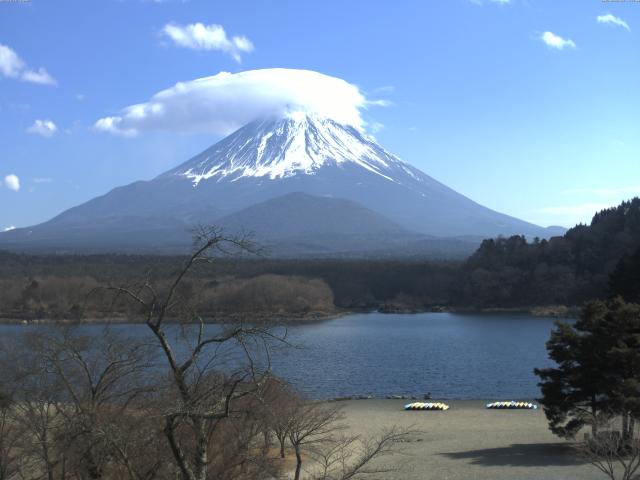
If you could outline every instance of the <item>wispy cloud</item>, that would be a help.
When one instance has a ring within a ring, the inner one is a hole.
[[[49,120],[35,120],[34,124],[26,130],[29,133],[36,134],[46,138],[50,138],[58,131],[57,127],[53,121]]]
[[[14,174],[9,174],[4,177],[4,186],[11,190],[16,191],[16,192],[20,190],[20,181],[18,177]]]
[[[468,0],[472,3],[477,5],[481,5],[488,2],[489,3],[493,3],[505,5],[506,4],[510,4],[512,0]]]
[[[6,232],[13,230],[17,229],[16,228],[15,226],[9,226],[5,228],[4,227],[3,231]]]
[[[597,16],[597,22],[599,23],[612,25],[621,27],[627,30],[627,31],[631,31],[630,27],[625,21],[620,18],[608,13],[608,14]]]
[[[640,195],[640,185],[636,186],[631,186],[608,188],[607,187],[601,188],[574,188],[563,191],[563,193],[568,194],[587,194],[601,196],[635,195]]]
[[[217,50],[229,54],[236,62],[240,63],[242,59],[240,54],[254,51],[254,44],[246,37],[241,35],[239,36],[228,37],[223,27],[215,24],[207,25],[199,23],[184,25],[179,25],[170,23],[164,26],[162,33],[168,37],[177,45],[181,47],[197,50]]]
[[[36,70],[30,69],[22,59],[18,56],[16,52],[6,45],[0,44],[0,75],[9,78],[16,79],[27,82],[44,85],[56,85],[56,81],[43,67]]]
[[[566,205],[552,206],[539,209],[536,212],[559,217],[564,217],[576,221],[586,221],[599,211],[615,206],[616,202],[607,203],[601,202],[589,202],[587,203],[574,204]]]
[[[385,128],[385,125],[379,122],[372,122],[369,126],[369,131],[370,129],[371,133],[375,134],[381,131]]]
[[[562,50],[566,48],[575,48],[576,46],[575,42],[570,39],[566,39],[549,31],[546,31],[539,36],[540,40],[544,42],[548,46],[553,49]]]
[[[391,93],[395,91],[395,86],[391,85],[386,85],[375,88],[369,92],[370,94],[387,93]]]
[[[48,177],[36,177],[32,179],[33,182],[37,184],[43,184],[52,183],[53,181],[53,179]]]

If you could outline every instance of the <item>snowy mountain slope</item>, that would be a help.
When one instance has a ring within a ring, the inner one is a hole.
[[[339,166],[350,162],[393,182],[394,165],[412,176],[411,168],[350,126],[343,126],[329,119],[311,115],[296,114],[280,121],[262,120],[250,124],[251,135],[247,136],[245,131],[239,131],[216,145],[204,158],[200,156],[165,175],[182,175],[191,180],[196,187],[201,181],[210,179],[235,181],[244,177],[265,177],[271,180],[287,178],[299,174],[315,175],[323,166]]]

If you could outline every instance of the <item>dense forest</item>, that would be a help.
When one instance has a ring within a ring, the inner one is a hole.
[[[437,309],[480,309],[501,308],[526,309],[556,305],[579,306],[588,299],[603,298],[618,294],[630,301],[637,301],[640,294],[640,199],[636,198],[616,207],[596,213],[590,225],[578,225],[561,237],[529,241],[520,236],[485,240],[471,257],[461,262],[431,262],[411,260],[320,259],[282,260],[265,257],[247,258],[222,258],[198,266],[183,285],[184,291],[208,317],[217,318],[230,315],[278,315],[297,318],[316,318],[353,310],[414,311]],[[135,313],[106,300],[99,288],[130,283],[147,278],[160,284],[181,268],[184,258],[168,256],[104,255],[80,255],[40,256],[0,252],[0,317],[7,319],[67,319],[117,317],[128,319]]]
[[[590,225],[579,225],[569,230],[564,236],[530,242],[519,236],[485,240],[480,247],[463,265],[462,294],[456,299],[462,303],[480,306],[507,306],[555,304],[578,305],[591,298],[602,298],[612,294],[630,295],[620,281],[610,286],[609,277],[621,261],[625,266],[634,260],[633,253],[640,249],[640,198],[635,198],[616,207],[604,210],[595,215]],[[631,275],[618,271],[618,277]]]

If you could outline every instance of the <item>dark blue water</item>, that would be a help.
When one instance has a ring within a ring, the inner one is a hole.
[[[285,378],[312,398],[328,398],[351,395],[366,395],[383,396],[395,394],[418,395],[430,392],[434,398],[449,399],[530,399],[540,396],[533,368],[551,366],[544,347],[554,323],[552,319],[510,314],[465,314],[431,313],[406,315],[370,313],[353,315],[325,322],[288,327],[288,339],[296,348],[278,348],[272,355],[272,369],[278,375]],[[133,336],[147,335],[146,327],[141,325],[117,326]],[[6,335],[30,327],[0,326],[0,332]],[[99,335],[103,328],[98,326],[85,327]]]
[[[394,394],[421,395],[430,391],[434,398],[451,399],[534,398],[540,395],[533,368],[553,365],[546,355],[545,344],[553,327],[553,319],[519,315],[426,313],[405,315],[372,313],[352,316],[318,324],[296,327],[290,330],[291,338],[304,347],[299,350],[289,350],[277,354],[273,360],[274,370],[316,399],[347,395],[368,394],[379,396]]]

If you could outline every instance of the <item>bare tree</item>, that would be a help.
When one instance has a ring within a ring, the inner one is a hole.
[[[180,294],[180,287],[196,264],[213,259],[211,254],[225,254],[252,251],[253,247],[245,238],[225,237],[220,229],[200,227],[196,232],[196,249],[177,273],[166,292],[160,292],[148,281],[133,287],[112,287],[111,289],[135,302],[145,317],[145,323],[157,341],[169,371],[169,379],[165,387],[166,397],[173,400],[165,404],[163,430],[177,468],[183,480],[207,480],[212,451],[214,434],[224,420],[238,414],[234,407],[235,402],[253,392],[264,379],[265,368],[257,369],[253,355],[274,336],[265,328],[231,326],[224,328],[206,328],[205,321]],[[229,372],[228,368],[233,362],[232,356],[239,351],[245,355],[241,365]],[[180,320],[180,327],[171,329],[166,324],[169,318]],[[221,364],[227,367],[227,373],[221,373],[224,369]],[[233,350],[224,348],[233,345]]]
[[[300,401],[289,424],[289,439],[296,455],[296,467],[293,480],[300,480],[304,453],[310,461],[308,472],[311,480],[348,480],[374,474],[388,473],[393,470],[384,466],[373,466],[374,460],[395,453],[395,447],[398,442],[404,441],[416,431],[408,429],[393,428],[382,432],[377,436],[369,438],[356,435],[345,435],[346,426],[341,421],[344,417],[342,409],[336,405],[323,402],[306,402]]]
[[[357,435],[343,436],[329,442],[320,443],[317,448],[310,449],[311,457],[318,467],[318,472],[313,476],[313,480],[348,480],[374,474],[388,474],[396,469],[381,465],[375,466],[371,464],[375,461],[379,461],[383,457],[396,453],[395,447],[398,442],[404,442],[414,431],[394,428],[384,431],[374,438],[363,438]]]
[[[32,472],[27,478],[33,477],[33,472],[42,472],[41,477],[50,480],[63,480],[67,478],[67,470],[66,466],[68,439],[62,432],[62,425],[60,405],[49,396],[41,395],[28,401],[24,401],[16,404],[14,422],[21,428],[23,435],[17,446],[20,450],[21,461],[20,468],[21,476],[25,477],[24,472]]]
[[[123,417],[114,418],[109,424],[105,425],[105,436],[113,453],[113,462],[112,469],[115,477],[133,480],[150,480],[170,478],[171,464],[167,459],[171,456],[164,438],[161,426],[157,420],[156,411],[138,403],[134,410]]]
[[[636,435],[631,438],[623,434],[626,427],[622,419],[622,432],[615,427],[615,419],[610,417],[606,423],[598,425],[598,432],[595,436],[586,438],[580,448],[581,455],[591,464],[611,480],[632,480],[640,478],[638,472],[640,468],[640,438]]]
[[[55,479],[65,479],[64,468],[66,451],[64,442],[60,435],[59,385],[53,377],[45,373],[37,354],[25,336],[0,344],[0,389],[11,389],[13,400],[8,419],[13,427],[21,433],[12,446],[19,456],[18,473],[21,477]],[[41,477],[34,477],[36,472],[42,472]]]
[[[20,440],[23,434],[21,430],[13,420],[14,403],[10,395],[0,390],[0,480],[9,480],[19,471],[20,453],[16,445]]]
[[[69,441],[67,448],[68,461],[73,462],[74,469],[90,479],[104,478],[108,464],[114,461],[117,451],[114,447],[116,420],[127,416],[136,398],[144,393],[145,372],[149,364],[149,348],[143,343],[127,340],[107,327],[97,336],[82,335],[76,328],[60,328],[47,333],[31,334],[31,347],[39,356],[44,375],[50,375],[59,382],[57,402],[64,402],[62,407],[57,407],[63,426],[65,439]]]
[[[212,442],[215,448],[211,448],[209,474],[211,478],[218,478],[228,480],[238,479],[244,480],[256,478],[278,478],[282,465],[278,464],[264,449],[260,448],[262,424],[260,411],[254,409],[255,403],[252,398],[248,397],[236,402],[236,408],[239,414],[223,420],[217,429]],[[246,408],[237,404],[242,403]]]
[[[311,450],[321,444],[331,442],[337,431],[345,427],[337,423],[343,418],[343,413],[341,409],[335,405],[317,402],[303,402],[299,402],[291,419],[288,429],[288,437],[296,456],[296,467],[294,476],[294,480],[300,480],[303,458],[303,451]]]
[[[257,398],[257,402],[260,413],[260,419],[262,423],[262,431],[265,442],[265,448],[269,448],[269,437],[273,434],[278,441],[279,453],[280,458],[285,458],[286,452],[286,445],[289,438],[289,434],[293,421],[296,416],[301,399],[297,392],[288,384],[284,381],[274,377],[270,377],[264,384],[263,388],[258,393]]]

